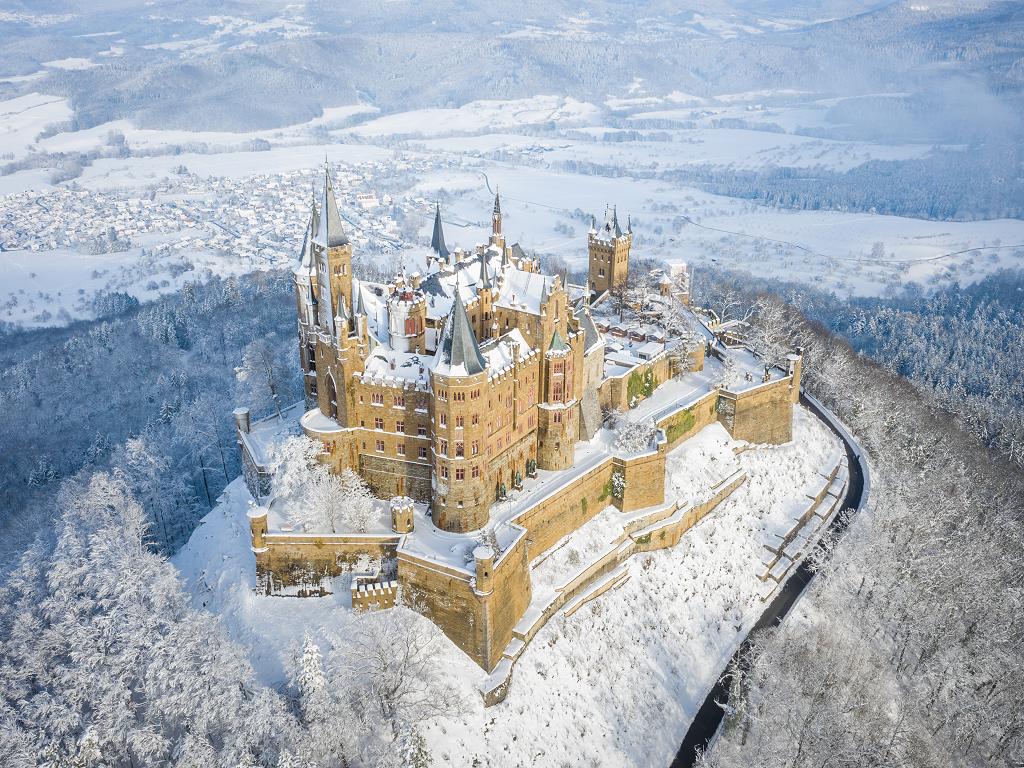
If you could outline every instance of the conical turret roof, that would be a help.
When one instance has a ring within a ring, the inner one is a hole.
[[[448,260],[450,253],[445,243],[443,233],[439,203],[437,203],[431,245],[431,247],[438,255],[441,259]]]
[[[325,163],[325,177],[316,236],[314,242],[323,247],[333,247],[347,245],[349,241],[343,227],[329,171]]]
[[[486,361],[481,352],[457,286],[452,307],[444,326],[435,355],[434,371],[451,376],[462,376],[482,373],[486,367]]]

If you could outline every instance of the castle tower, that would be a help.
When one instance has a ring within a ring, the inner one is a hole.
[[[404,496],[397,496],[391,498],[389,503],[391,515],[392,530],[397,533],[403,534],[412,532],[414,529],[414,504],[411,498]]]
[[[349,319],[352,297],[352,246],[343,228],[329,171],[325,164],[325,181],[317,228],[312,240],[314,256],[317,263],[317,276],[319,295],[319,324],[324,329],[332,329],[335,335],[340,335],[343,330],[335,327],[335,318]]]
[[[318,318],[317,279],[316,261],[314,257],[312,239],[319,225],[315,203],[312,206],[310,222],[307,226],[298,262],[293,269],[293,278],[297,307],[300,368],[303,372],[306,407],[311,407],[316,400],[317,389],[316,372],[316,338]]]
[[[499,250],[503,254],[505,250],[505,238],[502,231],[502,215],[500,205],[500,197],[496,190],[492,215],[492,232],[490,237],[489,244]]]
[[[574,446],[579,434],[577,419],[578,402],[575,396],[576,378],[575,361],[572,349],[563,339],[560,331],[556,329],[544,357],[542,377],[542,401],[538,409],[538,439],[537,462],[539,468],[547,470],[561,470],[572,466],[574,457]]]
[[[495,281],[488,266],[489,250],[483,250],[480,255],[480,273],[476,288],[479,302],[478,327],[477,336],[481,339],[489,339],[493,333],[491,327],[494,321],[493,305]]]
[[[596,225],[596,220],[592,220],[592,226],[588,233],[589,279],[591,292],[596,295],[600,295],[625,281],[628,273],[628,263],[632,239],[631,221],[626,232],[622,231],[618,222],[616,208],[606,209],[604,224],[598,229]]]
[[[434,459],[432,510],[434,524],[444,530],[461,532],[479,529],[487,523],[491,498],[486,456],[487,422],[486,404],[488,381],[487,361],[482,354],[460,295],[457,289],[454,302],[439,339],[431,375],[433,450]]]
[[[395,350],[403,352],[417,352],[421,354],[425,352],[426,302],[423,292],[404,282],[395,287],[394,291],[388,299],[388,316],[390,343]]]

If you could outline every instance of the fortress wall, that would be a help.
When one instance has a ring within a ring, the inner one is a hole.
[[[529,558],[536,557],[552,547],[562,538],[581,526],[610,504],[616,503],[611,494],[610,481],[612,468],[610,458],[583,474],[576,480],[519,515],[514,522],[528,529]]]
[[[672,450],[710,424],[718,420],[717,410],[718,392],[712,391],[687,408],[678,411],[660,420],[656,425],[665,431],[667,442],[664,449],[666,453]]]
[[[677,545],[684,534],[705,516],[733,493],[746,479],[746,474],[738,473],[718,489],[706,500],[688,509],[676,520],[672,520],[662,527],[658,528],[647,534],[635,537],[635,552],[644,552],[673,547]]]
[[[722,390],[718,405],[719,419],[734,438],[760,444],[779,444],[789,442],[792,438],[792,421],[791,377],[764,384],[739,395]]]
[[[487,620],[486,644],[484,658],[476,661],[490,672],[501,659],[505,649],[512,640],[513,629],[528,607],[532,598],[527,535],[522,535],[501,557],[494,567],[491,581],[492,591],[490,595],[483,598]]]
[[[382,560],[395,558],[400,536],[394,535],[372,536],[340,535],[266,534],[261,537],[262,546],[254,547],[256,558],[257,588],[269,595],[284,588],[318,585],[323,578],[337,576],[354,565],[361,555]],[[256,521],[252,520],[255,539]]]
[[[486,626],[484,604],[472,588],[470,575],[401,551],[398,556],[398,581],[401,586],[403,599],[409,606],[435,623],[452,642],[483,667],[487,659]]]
[[[643,377],[648,370],[653,371],[655,388],[670,378],[670,362],[667,355],[663,354],[654,360],[640,364],[622,376],[608,378],[603,380],[598,393],[600,402],[602,408],[618,408],[624,411],[629,409],[630,393],[630,380],[636,377]],[[634,393],[640,401],[645,399],[645,395],[636,392],[634,383]]]
[[[665,503],[665,453],[660,445],[658,451],[628,459],[613,458],[613,471],[623,471],[625,481],[623,497],[617,504],[623,512],[629,512]]]

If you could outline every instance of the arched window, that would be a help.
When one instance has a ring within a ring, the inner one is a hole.
[[[338,416],[337,393],[336,386],[332,375],[327,376],[329,414],[333,419],[337,420]]]

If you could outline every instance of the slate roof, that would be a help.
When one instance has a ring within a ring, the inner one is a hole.
[[[329,171],[325,166],[325,179],[319,218],[314,242],[322,247],[333,247],[347,245],[349,241],[343,227]]]
[[[446,321],[436,350],[434,370],[445,375],[460,376],[478,374],[485,370],[487,363],[481,352],[467,314],[461,295],[456,291],[452,309]]]
[[[445,243],[443,234],[442,223],[439,204],[437,204],[431,243],[431,247],[443,260],[448,260],[450,253]]]

